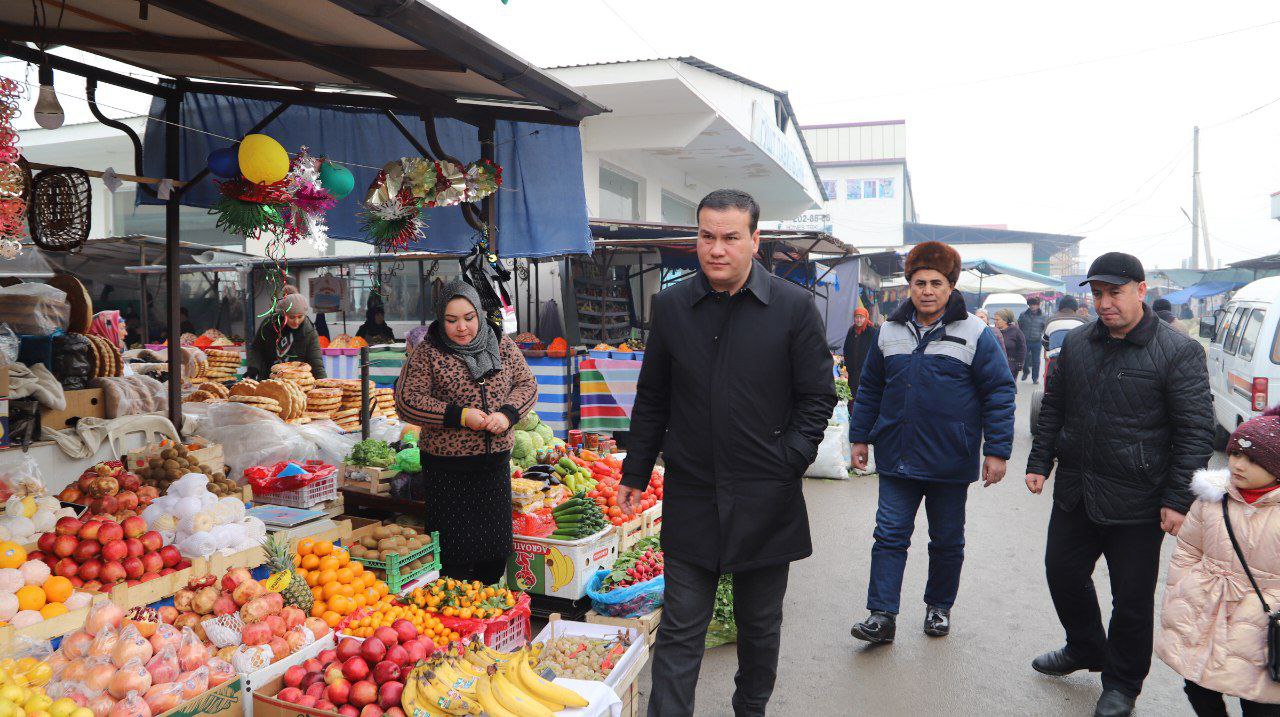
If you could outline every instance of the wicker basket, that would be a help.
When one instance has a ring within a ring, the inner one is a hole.
[[[72,251],[81,247],[90,233],[92,191],[87,173],[80,169],[63,167],[41,171],[33,180],[28,211],[29,230],[33,241],[37,246],[50,251]]]

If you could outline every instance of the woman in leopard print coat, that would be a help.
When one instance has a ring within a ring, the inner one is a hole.
[[[419,445],[427,496],[427,529],[440,531],[443,574],[460,579],[496,582],[501,576],[512,548],[509,460],[513,441],[512,427],[532,409],[537,399],[537,382],[516,345],[484,320],[479,297],[472,286],[456,280],[436,296],[436,317],[425,338],[410,353],[395,389],[397,411],[404,420],[422,428]]]

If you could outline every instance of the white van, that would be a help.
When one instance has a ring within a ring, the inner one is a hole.
[[[1201,320],[1199,336],[1211,339],[1208,351],[1208,369],[1215,413],[1215,446],[1220,450],[1224,447],[1231,431],[1244,421],[1265,410],[1280,397],[1280,383],[1276,397],[1270,396],[1270,381],[1280,382],[1280,336],[1277,331],[1280,320],[1280,276],[1261,279],[1242,287],[1222,309]]]
[[[996,312],[1002,309],[1010,309],[1014,315],[1015,321],[1029,307],[1024,296],[1012,293],[994,293],[988,295],[981,308],[986,311],[990,322],[993,326]]]

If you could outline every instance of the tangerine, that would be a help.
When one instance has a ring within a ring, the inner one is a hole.
[[[332,554],[339,562],[340,567],[348,565],[351,561],[349,553],[344,549],[337,549]]]
[[[328,601],[329,609],[342,615],[350,614],[354,609],[354,602],[349,598],[341,595],[337,595]]]
[[[353,574],[349,568],[344,567],[336,570],[336,580],[344,585],[352,583],[353,578]]]
[[[364,587],[372,587],[378,580],[377,575],[371,571],[364,571],[361,575],[361,579]]]
[[[341,584],[334,582],[327,582],[322,587],[322,598],[327,601],[336,596],[340,595],[340,592],[343,586]]]
[[[313,617],[322,617],[327,610],[326,603],[322,600],[316,599],[313,603],[313,607],[310,614]]]
[[[302,556],[308,556],[313,554],[314,548],[316,541],[311,538],[305,538],[300,540],[297,546],[297,553]]]
[[[31,610],[38,611],[46,605],[47,601],[47,597],[45,591],[41,587],[31,586],[24,586],[16,592],[19,610]]]
[[[322,619],[328,624],[330,628],[336,628],[343,618],[343,616],[336,612],[329,610],[322,615]]]
[[[345,568],[351,571],[353,577],[360,577],[365,571],[365,566],[358,561],[353,561],[346,564]]]
[[[333,543],[325,542],[316,542],[312,549],[312,553],[318,556],[323,557],[330,555],[334,549]]]
[[[305,574],[304,579],[306,583],[309,587],[316,587],[319,583],[320,574],[319,571],[310,571]]]
[[[63,602],[53,602],[47,604],[38,611],[44,619],[50,619],[69,612],[66,606]]]
[[[311,553],[301,558],[300,567],[307,570],[314,570],[318,568],[321,559]]]
[[[74,593],[74,586],[68,578],[60,576],[53,576],[46,580],[43,585],[43,589],[48,603],[63,603]]]
[[[4,541],[0,543],[0,568],[18,568],[27,561],[27,551],[20,545],[11,541]]]
[[[319,584],[325,585],[336,582],[336,571],[332,570],[323,570],[319,572]]]
[[[336,558],[332,556],[325,556],[327,557],[320,558],[318,564],[318,569],[322,571],[335,571],[340,567]]]

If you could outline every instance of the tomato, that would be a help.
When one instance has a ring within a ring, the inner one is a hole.
[[[618,517],[622,515],[621,509],[617,505],[612,505],[608,511],[608,515],[612,517]]]
[[[598,491],[599,490],[592,490],[587,493],[587,497],[594,499],[600,495]]]
[[[617,507],[617,500],[616,496],[610,496],[607,500],[607,505],[611,507]]]

